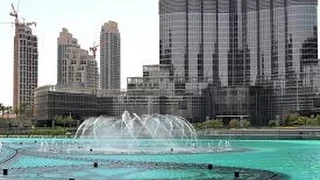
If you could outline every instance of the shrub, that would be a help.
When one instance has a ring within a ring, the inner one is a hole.
[[[299,114],[297,113],[293,113],[288,115],[287,116],[285,120],[285,125],[289,126],[293,126],[298,125],[302,122],[299,121]]]
[[[233,120],[230,120],[229,124],[229,128],[238,128],[240,125],[240,121],[236,119],[231,119]]]
[[[211,129],[222,128],[223,126],[223,121],[219,119],[215,119],[217,120],[212,120],[206,121],[204,122],[206,127]]]
[[[55,118],[55,121],[56,125],[66,127],[66,125],[72,126],[70,125],[72,124],[76,121],[70,116],[68,116],[62,117],[64,116],[59,116]]]
[[[305,124],[309,126],[315,126],[319,125],[319,123],[316,118],[307,118],[307,119]]]
[[[65,135],[67,132],[67,130],[63,128],[58,128],[54,129],[35,129],[29,132],[31,133],[28,134],[33,135]]]
[[[320,115],[317,115],[315,118],[315,120],[319,126],[320,124]]]
[[[320,116],[318,115],[314,118],[304,117],[306,116],[300,116],[299,114],[295,113],[294,114],[290,114],[286,117],[285,121],[285,125],[290,126],[303,126],[301,125],[315,126],[320,125]]]
[[[299,116],[298,120],[297,125],[306,125],[306,124],[309,119],[308,117],[303,116]]]
[[[276,120],[270,120],[268,123],[269,127],[277,127],[277,123]]]
[[[196,130],[201,130],[205,129],[204,124],[205,123],[197,123],[193,124],[193,125]]]
[[[247,128],[251,126],[251,122],[248,120],[241,120],[241,127],[246,128]]]
[[[219,119],[214,119],[216,120],[208,120],[200,123],[196,123],[193,125],[195,129],[199,130],[208,129],[215,129],[222,128],[223,126],[223,121]]]

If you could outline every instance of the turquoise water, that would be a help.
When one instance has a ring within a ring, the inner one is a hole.
[[[151,156],[153,155],[135,156],[114,156],[111,158],[118,159],[136,160],[138,161],[142,160],[147,161],[158,161],[192,163],[210,163],[225,166],[233,166],[251,168],[255,168],[274,171],[289,175],[291,179],[299,179],[303,180],[308,179],[320,179],[320,141],[290,141],[262,140],[264,141],[256,140],[237,140],[232,142],[233,147],[245,147],[251,149],[246,152],[232,152],[209,154],[199,154],[177,155],[165,155]]]
[[[107,161],[114,160],[112,161],[157,162],[188,163],[197,163],[212,164],[222,166],[239,167],[259,169],[274,171],[288,175],[290,179],[296,180],[315,179],[320,179],[320,141],[315,141],[299,140],[295,141],[277,140],[230,140],[231,144],[233,148],[247,148],[248,150],[244,152],[230,152],[203,154],[172,154],[150,155],[110,155],[80,154],[76,155],[72,154],[54,154],[48,157],[37,156],[32,154],[24,154],[23,151],[11,160],[0,165],[1,168],[9,168],[9,175],[5,179],[62,179],[73,177],[76,179],[162,179],[176,179],[180,177],[187,179],[201,179],[201,176],[210,177],[215,173],[197,169],[178,169],[172,170],[169,168],[161,168],[151,169],[140,167],[130,166],[110,168]],[[38,139],[2,139],[4,146],[8,146],[14,148],[36,149],[32,146],[44,140]],[[12,154],[12,150],[4,148],[0,154],[0,160],[4,159]],[[91,167],[92,162],[101,162],[101,168],[95,169]],[[217,174],[215,177],[219,176],[224,179],[232,179],[232,174],[221,175]],[[202,144],[207,144],[207,140],[202,140]],[[33,141],[37,141],[37,143],[32,144]],[[24,142],[22,145],[18,142]]]

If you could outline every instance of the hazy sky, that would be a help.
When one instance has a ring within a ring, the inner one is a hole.
[[[82,48],[88,49],[94,42],[98,43],[101,25],[109,20],[118,21],[121,34],[121,70],[122,88],[126,88],[126,77],[135,76],[142,76],[142,65],[147,64],[158,64],[159,60],[158,55],[158,41],[159,37],[158,28],[158,0],[20,0],[19,11],[20,17],[24,17],[26,22],[35,21],[38,23],[36,28],[33,28],[33,32],[38,36],[39,42],[39,86],[50,84],[56,84],[57,54],[57,38],[62,28],[66,27],[77,39]],[[13,46],[14,26],[9,24],[2,24],[2,22],[11,22],[15,19],[9,15],[11,8],[10,3],[17,5],[19,0],[0,0],[0,76],[1,80],[0,89],[0,102],[11,106],[13,97]],[[99,53],[96,60],[99,62]]]
[[[37,21],[37,27],[33,29],[33,33],[37,35],[39,40],[38,48],[39,52],[39,78],[38,85],[56,84],[57,54],[57,38],[62,28],[66,27],[77,39],[82,48],[87,49],[95,42],[99,44],[99,36],[101,25],[109,20],[118,21],[121,34],[121,70],[122,88],[126,88],[126,77],[135,76],[142,76],[142,65],[147,64],[157,64],[159,60],[158,55],[158,41],[159,37],[158,28],[158,0],[20,0],[19,11],[20,17],[24,17],[26,22],[33,21]],[[10,22],[15,19],[8,14],[11,10],[11,3],[17,6],[18,0],[0,0],[0,75],[1,79],[0,90],[0,102],[8,105],[12,105],[13,93],[13,48],[14,26],[9,24],[2,24],[2,22]],[[97,59],[99,65],[99,53]]]

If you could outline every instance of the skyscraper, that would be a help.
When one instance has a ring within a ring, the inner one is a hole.
[[[220,88],[216,94],[221,98],[224,94],[227,98],[233,96],[235,97],[229,102],[222,98],[215,105],[215,113],[222,116],[241,115],[240,109],[245,107],[248,111],[252,110],[248,102],[256,102],[249,96],[236,104],[234,99],[241,96],[245,97],[250,91],[249,87],[261,87],[265,89],[260,92],[258,88],[253,88],[256,93],[267,92],[266,88],[272,92],[264,98],[270,102],[267,108],[273,115],[282,115],[286,112],[316,110],[314,98],[319,95],[319,69],[317,35],[317,0],[159,0],[160,37],[160,64],[172,64],[174,69],[174,76],[183,77],[188,81],[207,82],[211,87]],[[248,88],[240,90],[241,87]]]
[[[299,73],[305,64],[305,61],[315,61],[317,57],[317,0],[271,0],[159,0],[160,28],[160,64],[173,64],[176,70],[174,75],[188,77],[208,77],[213,78],[217,81],[220,80],[222,86],[235,85],[255,85],[259,79],[267,76],[275,78],[280,75],[289,75],[293,73]],[[306,43],[310,44],[308,47],[308,52]]]
[[[57,75],[58,85],[65,85],[80,86],[90,88],[98,88],[98,70],[97,63],[93,56],[89,55],[87,50],[81,49],[80,45],[78,45],[78,42],[67,29],[63,28],[58,39],[58,64],[57,62],[58,68]]]
[[[14,82],[13,93],[14,97],[13,104],[16,107],[24,108],[20,111],[32,112],[33,108],[34,100],[34,91],[36,87],[37,89],[38,83],[38,41],[37,36],[32,34],[32,29],[27,24],[23,23],[16,22],[15,26],[16,25],[14,41]]]
[[[109,21],[109,22],[104,24],[101,28],[100,39],[100,73],[101,79],[100,81],[101,85],[101,89],[120,89],[121,62],[120,41],[120,34],[117,23],[113,21]]]

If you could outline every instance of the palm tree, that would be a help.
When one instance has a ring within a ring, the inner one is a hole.
[[[6,109],[5,106],[4,107],[2,103],[0,103],[0,110],[2,114],[2,119],[4,117],[4,113]]]
[[[10,113],[11,113],[13,108],[11,107],[13,106],[7,106],[6,108],[7,114],[7,118],[8,118]]]
[[[24,119],[26,115],[26,113],[27,105],[25,103],[21,103],[19,106],[19,113],[21,117],[22,115]]]
[[[13,111],[15,115],[16,113],[16,116],[19,120],[22,116],[22,118],[25,118],[27,106],[25,103],[21,103],[20,105],[16,106],[13,107]]]
[[[26,110],[25,114],[27,115],[25,116],[31,119],[34,117],[34,109],[32,108],[27,110]]]
[[[19,118],[20,110],[19,106],[14,106],[13,109],[13,111],[16,116],[16,118]]]
[[[66,118],[62,116],[57,116],[55,119],[55,123],[59,125],[63,125],[64,129],[65,128],[66,120]]]

